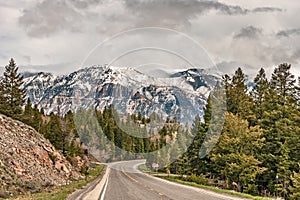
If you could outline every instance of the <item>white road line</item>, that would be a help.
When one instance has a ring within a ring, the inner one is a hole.
[[[107,167],[106,171],[101,180],[92,190],[93,191],[88,192],[82,199],[85,200],[99,200],[104,187],[105,187],[106,182],[107,182],[110,170],[110,169],[111,168]]]
[[[104,200],[105,194],[107,189],[109,177],[109,174],[108,174],[104,188],[102,193],[101,196],[100,200]]]

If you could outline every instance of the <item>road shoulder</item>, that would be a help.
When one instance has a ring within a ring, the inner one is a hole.
[[[104,164],[104,168],[100,176],[99,176],[93,181],[88,184],[81,189],[77,190],[71,194],[67,197],[67,200],[75,200],[84,199],[92,193],[95,195],[95,189],[100,190],[99,195],[100,195],[108,174],[109,172],[109,167],[105,165]],[[97,199],[100,197],[98,195],[98,198],[94,198]]]

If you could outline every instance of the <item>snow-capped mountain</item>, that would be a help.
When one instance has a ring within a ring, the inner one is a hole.
[[[107,66],[92,66],[92,67],[81,69],[65,76],[55,76],[49,73],[27,74],[24,80],[24,87],[27,91],[27,95],[33,103],[44,109],[47,114],[58,111],[63,114],[70,110],[75,111],[81,108],[95,107],[101,111],[107,106],[113,104],[116,109],[123,113],[136,113],[140,112],[144,115],[150,115],[155,112],[165,117],[167,116],[174,117],[184,122],[197,114],[202,115],[209,93],[213,88],[218,78],[212,75],[208,75],[205,70],[197,69],[191,69],[173,74],[166,78],[157,78],[149,76],[129,67],[124,68]]]

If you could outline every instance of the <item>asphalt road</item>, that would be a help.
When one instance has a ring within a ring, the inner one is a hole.
[[[137,160],[133,161],[125,161],[113,163],[108,164],[109,174],[106,178],[102,193],[98,199],[103,200],[171,200],[226,200],[230,199],[235,200],[239,200],[243,198],[240,198],[221,194],[197,188],[178,184],[161,179],[142,173],[137,170],[137,166],[145,162],[144,160]]]

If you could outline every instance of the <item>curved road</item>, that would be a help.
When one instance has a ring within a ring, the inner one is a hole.
[[[107,171],[103,177],[103,179],[89,194],[85,195],[85,198],[76,198],[79,199],[86,199],[90,200],[94,199],[107,200],[203,200],[241,200],[242,198],[217,193],[193,187],[183,185],[171,182],[142,173],[137,168],[138,165],[145,163],[145,160],[136,160],[132,161],[125,161],[106,164],[108,165]]]

